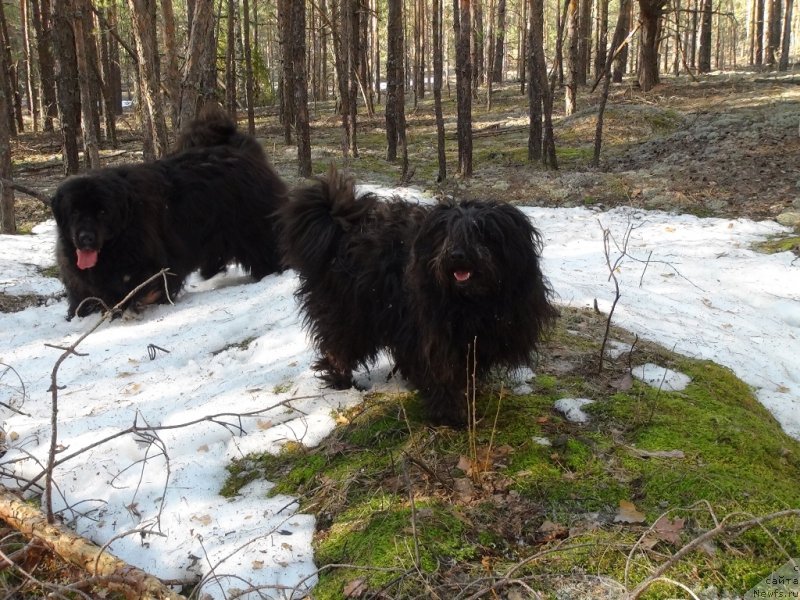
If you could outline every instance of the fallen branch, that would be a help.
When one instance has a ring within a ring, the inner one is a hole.
[[[39,510],[23,501],[15,494],[0,485],[0,518],[26,536],[36,539],[66,561],[85,570],[93,576],[109,578],[115,582],[111,584],[112,588],[120,587],[120,591],[128,598],[135,598],[145,600],[183,600],[184,597],[166,588],[161,581],[139,569],[130,565],[74,533],[56,524],[48,524],[45,516]]]
[[[50,199],[48,195],[21,184],[5,178],[0,178],[0,185],[9,187],[24,194],[39,200],[49,208],[50,206]]]
[[[755,527],[762,526],[766,522],[780,518],[793,517],[800,517],[800,509],[788,509],[757,517],[739,523],[728,523],[729,518],[737,515],[741,517],[742,513],[733,513],[724,518],[717,526],[697,537],[685,545],[668,560],[661,565],[626,596],[624,600],[635,600],[655,582],[662,579],[663,574],[692,551],[714,538],[724,534],[739,534]]]

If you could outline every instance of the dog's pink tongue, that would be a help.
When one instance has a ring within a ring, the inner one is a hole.
[[[95,250],[86,250],[76,249],[77,257],[77,264],[78,268],[83,270],[88,269],[94,267],[97,262],[98,256],[98,252]]]
[[[471,271],[459,270],[454,271],[454,275],[455,279],[459,282],[464,282],[468,280],[471,276]]]

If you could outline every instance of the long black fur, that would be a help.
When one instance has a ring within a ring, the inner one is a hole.
[[[189,274],[198,269],[205,279],[224,270],[229,263],[236,262],[258,279],[283,268],[278,245],[279,232],[275,211],[287,201],[287,187],[268,162],[262,149],[254,139],[237,131],[233,121],[217,114],[193,122],[184,133],[177,152],[155,162],[106,168],[70,178],[60,185],[51,201],[58,229],[57,259],[69,302],[67,318],[86,315],[104,306],[113,307],[138,285],[163,268],[169,269],[166,285],[163,280],[154,281],[131,299],[134,306],[173,300]],[[77,249],[98,251],[96,264],[90,268],[79,268],[76,258]],[[218,128],[216,132],[209,124],[213,121]]]
[[[351,387],[353,368],[372,364],[381,350],[387,349],[400,371],[421,393],[435,422],[460,425],[466,422],[466,383],[474,368],[479,379],[494,367],[513,367],[530,364],[541,337],[557,315],[539,265],[541,237],[525,215],[512,205],[492,202],[461,201],[426,207],[396,199],[382,200],[369,193],[356,198],[352,181],[332,171],[328,178],[296,193],[281,212],[285,263],[299,272],[300,284],[297,294],[320,357],[313,366],[333,388]]]

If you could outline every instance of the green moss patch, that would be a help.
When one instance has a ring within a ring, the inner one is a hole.
[[[272,492],[300,496],[303,510],[317,514],[316,559],[322,570],[313,598],[340,598],[357,583],[380,597],[454,597],[460,590],[498,584],[498,594],[515,587],[500,581],[509,571],[541,593],[590,597],[598,575],[613,590],[632,589],[678,549],[724,520],[735,523],[800,505],[800,443],[785,435],[747,387],[727,369],[707,361],[694,361],[641,342],[635,344],[633,364],[653,361],[691,376],[692,382],[683,392],[665,392],[637,382],[622,385],[628,362],[605,360],[600,371],[598,354],[605,321],[598,315],[566,309],[544,352],[535,378],[523,386],[500,377],[488,383],[476,398],[478,422],[469,430],[430,427],[415,393],[369,395],[362,405],[339,417],[340,427],[316,450],[293,444],[278,455],[252,455],[234,463],[224,493],[233,494],[244,484],[261,477],[277,483]],[[800,552],[800,518],[788,516],[736,534],[716,536],[671,567],[665,575],[697,590],[713,587],[738,596]],[[569,423],[551,408],[556,398],[589,397],[590,424]],[[677,591],[658,583],[641,597],[663,598]],[[626,332],[612,331],[616,340],[632,343]]]
[[[768,254],[772,254],[782,252],[793,252],[796,254],[800,254],[800,236],[790,236],[786,237],[777,237],[768,239],[755,245],[755,250]]]

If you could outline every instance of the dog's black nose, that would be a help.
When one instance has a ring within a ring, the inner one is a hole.
[[[78,243],[81,248],[91,248],[95,246],[96,242],[96,237],[94,233],[89,231],[81,231],[78,235]]]
[[[461,249],[453,249],[450,253],[451,259],[455,261],[464,261],[466,258],[466,253]]]

